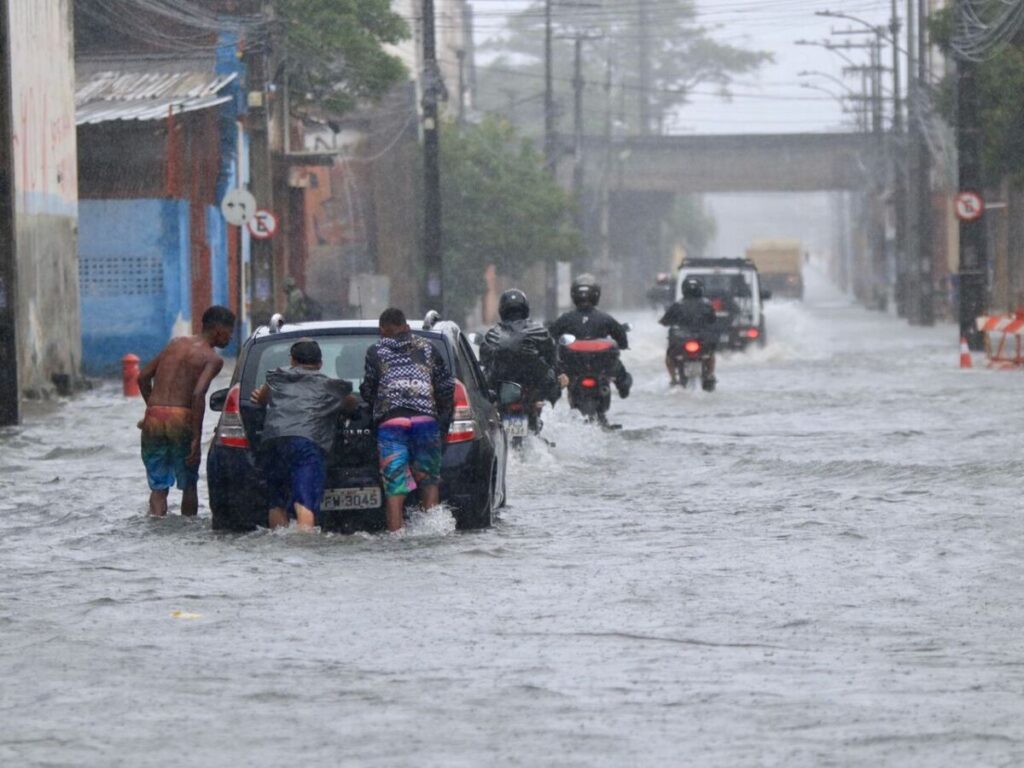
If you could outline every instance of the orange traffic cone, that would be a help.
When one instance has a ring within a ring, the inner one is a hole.
[[[969,369],[973,367],[972,358],[966,337],[962,336],[960,342],[960,369]]]

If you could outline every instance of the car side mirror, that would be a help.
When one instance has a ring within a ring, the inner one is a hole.
[[[559,337],[558,342],[561,346],[569,346],[577,340],[575,336],[571,334],[564,334]]]
[[[504,381],[500,383],[499,392],[499,402],[503,405],[507,405],[518,402],[522,399],[523,393],[523,387],[517,383]]]
[[[632,326],[630,322],[626,322],[622,324],[622,328],[627,332],[631,332],[633,330]]]
[[[760,289],[760,297],[762,301],[766,301],[771,299],[773,295],[771,289]]]
[[[216,391],[211,394],[210,397],[209,407],[211,411],[219,412],[223,410],[228,394],[229,390],[225,388]]]

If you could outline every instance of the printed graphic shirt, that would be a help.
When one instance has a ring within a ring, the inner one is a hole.
[[[363,400],[372,404],[374,420],[379,423],[393,415],[414,413],[434,417],[443,423],[449,421],[454,407],[453,402],[455,381],[444,362],[431,343],[410,333],[404,333],[391,338],[383,338],[367,350],[364,377],[360,390]]]

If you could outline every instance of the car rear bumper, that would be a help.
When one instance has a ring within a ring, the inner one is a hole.
[[[268,498],[251,450],[226,447],[214,444],[209,451],[207,459],[207,480],[214,529],[247,531],[267,525]],[[490,473],[493,463],[493,454],[485,440],[480,439],[445,446],[442,464],[441,499],[452,507],[457,519],[461,510],[476,510],[482,504],[488,503],[492,490]],[[369,531],[382,530],[386,524],[382,507],[378,509],[322,511],[320,523],[324,530],[347,533],[360,530]],[[376,468],[343,468],[331,467],[328,471],[327,487],[332,488],[354,488],[381,484]],[[418,501],[414,492],[406,502],[413,507]]]

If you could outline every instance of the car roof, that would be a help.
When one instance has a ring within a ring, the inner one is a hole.
[[[756,266],[751,260],[744,258],[702,258],[698,259],[686,259],[680,265],[680,270],[707,268],[748,269],[756,271]]]
[[[253,341],[279,337],[286,338],[302,337],[308,335],[328,335],[332,331],[364,331],[376,333],[379,327],[378,320],[332,320],[289,323],[285,321],[276,332],[266,325],[258,327],[252,334]],[[457,324],[452,321],[440,320],[433,323],[430,328],[425,328],[422,319],[408,322],[411,329],[420,334],[435,335],[447,337],[454,346],[461,330]]]

